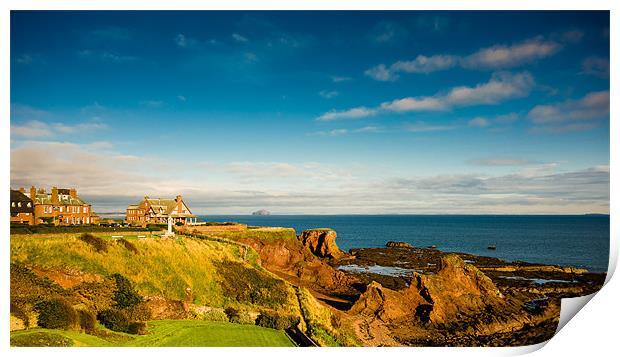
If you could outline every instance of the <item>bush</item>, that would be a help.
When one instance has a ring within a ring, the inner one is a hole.
[[[280,315],[273,312],[263,311],[258,317],[256,321],[256,325],[263,327],[271,328],[280,330],[284,330],[289,329],[295,327],[299,322],[299,317]]]
[[[71,290],[75,296],[79,297],[81,303],[85,305],[90,310],[97,312],[108,309],[115,304],[114,298],[116,291],[116,282],[111,278],[107,278],[100,282],[83,282],[75,286]]]
[[[118,273],[112,274],[112,278],[116,281],[116,291],[114,296],[115,306],[122,309],[125,308],[129,308],[143,301],[142,300],[141,296],[134,290],[133,286],[129,280],[125,277]]]
[[[239,311],[231,307],[229,307],[225,309],[224,312],[228,318],[228,320],[231,322],[235,322],[232,320],[238,319],[239,317]]]
[[[132,321],[149,321],[152,317],[152,313],[150,309],[146,303],[142,302],[135,305],[131,308],[127,310],[128,317]]]
[[[94,236],[89,233],[85,233],[79,236],[80,240],[93,247],[96,251],[100,253],[103,252],[107,252],[107,245],[106,243],[102,238]]]
[[[203,320],[210,321],[226,322],[230,321],[228,315],[224,312],[218,309],[211,309],[203,314],[202,317]]]
[[[78,319],[80,328],[86,332],[91,332],[95,330],[96,322],[97,322],[95,314],[92,312],[87,310],[83,310],[79,309],[81,310],[77,310]]]
[[[119,243],[123,244],[126,249],[135,254],[138,254],[139,252],[136,246],[132,243],[123,238],[118,241]]]
[[[129,333],[130,334],[137,334],[141,335],[146,334],[146,326],[147,326],[145,322],[132,322],[127,326],[127,330],[125,332]]]
[[[126,332],[130,324],[129,317],[125,311],[113,308],[100,312],[97,317],[100,322],[107,328],[113,331],[120,332]]]
[[[76,311],[70,303],[63,299],[54,299],[40,302],[35,305],[35,311],[39,312],[38,319],[38,324],[39,326],[51,329],[71,329],[78,325],[78,317]]]

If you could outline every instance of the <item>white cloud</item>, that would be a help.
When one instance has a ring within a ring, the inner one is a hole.
[[[440,111],[448,109],[448,106],[444,99],[440,97],[409,97],[395,100],[389,102],[385,102],[380,105],[380,108],[385,111],[392,112],[428,111]]]
[[[48,124],[36,120],[32,120],[22,124],[11,125],[11,136],[24,137],[47,137],[52,135],[52,131]]]
[[[363,73],[367,76],[379,81],[391,81],[395,80],[399,77],[388,69],[383,63],[377,66],[367,70]]]
[[[364,107],[356,107],[348,110],[340,111],[333,110],[323,114],[317,118],[317,121],[330,121],[344,119],[357,119],[374,115],[376,114],[376,110]]]
[[[187,101],[187,98],[183,95],[177,95],[177,99],[180,101],[185,102]]]
[[[30,64],[34,62],[34,59],[32,55],[28,54],[22,54],[18,56],[17,56],[15,60],[18,64],[22,64],[25,65]]]
[[[429,56],[419,55],[413,60],[402,60],[394,63],[388,67],[384,64],[380,64],[365,71],[364,75],[379,81],[393,81],[399,78],[398,73],[421,73],[426,74],[445,70],[459,66],[467,69],[490,70],[509,69],[533,62],[554,55],[563,47],[563,43],[539,38],[535,38],[511,45],[497,45],[479,50],[467,56],[461,56],[442,54]],[[566,35],[573,39],[577,36],[577,32],[571,35]]]
[[[537,60],[548,57],[556,53],[563,45],[553,41],[538,39],[531,39],[510,46],[498,45],[482,49],[471,55],[464,57],[461,61],[462,67],[473,69],[500,69],[511,68],[536,61]]]
[[[233,39],[234,40],[241,43],[245,43],[249,41],[247,38],[237,33],[233,33],[231,36]]]
[[[571,100],[560,103],[545,105],[537,105],[528,113],[528,117],[536,124],[549,124],[574,121],[601,119],[609,118],[610,98],[609,91],[600,91],[598,92],[590,92],[582,98],[578,100]]]
[[[439,93],[433,96],[407,97],[383,103],[377,108],[359,107],[342,111],[333,110],[320,116],[317,120],[322,121],[328,121],[342,119],[357,119],[383,113],[395,112],[400,113],[419,111],[439,111],[448,110],[452,108],[484,104],[495,104],[509,99],[527,96],[534,85],[534,79],[527,71],[515,74],[503,72],[493,74],[489,81],[472,87],[466,86],[454,87],[445,94]]]
[[[15,124],[11,123],[11,136],[21,138],[31,138],[52,137],[58,135],[63,135],[80,133],[91,132],[106,129],[107,125],[101,122],[95,121],[85,122],[72,124],[68,124],[56,122],[52,123],[48,123],[37,120],[31,120],[21,124]]]
[[[339,95],[339,92],[337,91],[331,91],[323,90],[319,92],[319,95],[324,98],[329,99],[333,98]]]
[[[82,58],[87,59],[89,58],[111,63],[120,64],[137,62],[142,60],[138,57],[130,55],[123,55],[115,52],[107,51],[95,51],[87,49],[77,51],[77,56]]]

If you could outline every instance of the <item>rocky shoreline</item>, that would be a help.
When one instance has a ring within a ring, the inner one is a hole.
[[[344,259],[330,261],[333,267],[360,281],[366,288],[352,304],[349,312],[365,316],[373,322],[376,330],[385,327],[390,340],[398,344],[414,346],[486,346],[527,345],[541,342],[553,337],[559,318],[560,299],[586,295],[596,292],[602,287],[606,275],[602,273],[591,273],[584,269],[522,262],[508,262],[495,258],[464,253],[447,253],[437,249],[412,247],[406,243],[389,242],[385,248],[372,248],[352,249]]]

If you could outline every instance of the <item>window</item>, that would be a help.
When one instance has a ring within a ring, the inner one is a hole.
[[[31,202],[28,202],[27,205],[27,207],[31,207]]]
[[[60,208],[60,212],[63,212],[64,208],[64,207],[61,206]]]
[[[14,207],[15,207],[15,202],[11,202],[11,206]]]
[[[21,202],[18,202],[18,207],[21,207],[22,206]]]

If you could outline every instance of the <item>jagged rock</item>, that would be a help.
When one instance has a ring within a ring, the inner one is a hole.
[[[409,287],[403,290],[397,291],[386,288],[375,281],[368,285],[366,290],[351,308],[349,312],[362,314],[368,316],[375,316],[386,322],[406,317],[422,323],[444,324],[455,320],[460,316],[472,316],[496,308],[504,304],[504,297],[492,281],[473,265],[467,264],[457,255],[449,255],[442,258],[439,271],[434,275],[414,273]]]
[[[404,242],[389,241],[386,243],[386,247],[401,248],[414,248],[411,244]]]
[[[425,275],[414,272],[410,287],[405,291],[405,295],[422,296],[429,305],[428,321],[436,323],[445,323],[450,321],[458,315],[468,315],[475,314],[495,306],[503,304],[503,295],[491,280],[475,266],[465,263],[459,256],[451,254],[443,257],[440,264],[440,268],[435,275]]]
[[[335,231],[330,229],[312,229],[303,231],[299,237],[299,239],[304,246],[309,248],[310,251],[315,255],[321,258],[327,258],[340,259],[346,254],[337,247],[336,240],[337,235]]]

